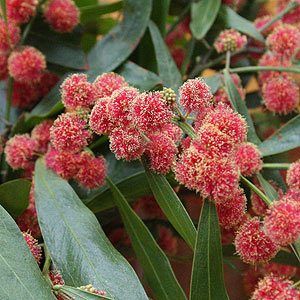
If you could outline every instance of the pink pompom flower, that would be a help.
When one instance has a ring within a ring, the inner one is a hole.
[[[144,152],[145,148],[146,141],[136,129],[132,128],[121,128],[121,127],[113,130],[110,136],[110,149],[115,155],[117,159],[124,159],[129,161],[132,160],[139,159]]]
[[[292,266],[288,265],[281,264],[273,262],[270,262],[264,266],[264,269],[265,273],[270,275],[287,278],[291,278],[295,276],[297,271],[297,267]]]
[[[149,159],[150,169],[158,173],[165,174],[169,172],[175,160],[176,155],[178,151],[176,146],[172,139],[167,136],[163,134],[159,133],[160,134],[153,134],[148,136],[150,140],[146,147],[146,153]]]
[[[275,28],[273,32],[269,35],[266,41],[267,46],[277,55],[284,58],[290,59],[294,55],[295,55],[300,46],[300,32],[298,28],[292,25],[287,24],[283,24]]]
[[[96,93],[98,98],[110,97],[113,93],[115,91],[121,88],[129,86],[128,85],[128,84],[122,76],[112,72],[109,73],[104,73],[96,78],[94,82],[94,85]]]
[[[39,152],[43,152],[43,153],[47,151],[49,142],[50,142],[50,128],[51,128],[53,124],[53,120],[46,120],[42,122],[34,127],[31,133],[31,137],[35,140],[36,140],[38,144]]]
[[[261,30],[267,23],[271,21],[272,17],[273,16],[268,15],[264,15],[264,16],[256,18],[254,21],[254,25],[256,29]],[[275,22],[270,26],[264,30],[262,32],[264,36],[266,36],[270,34],[274,29],[282,24],[280,19],[279,21]]]
[[[292,281],[271,275],[265,277],[259,281],[258,285],[251,298],[251,300],[295,300],[300,299],[300,291],[294,287]]]
[[[107,168],[105,159],[101,156],[99,157],[95,157],[90,153],[84,151],[80,155],[78,163],[78,171],[73,178],[80,183],[79,184],[86,188],[91,189],[98,188],[105,184],[105,179],[107,172]]]
[[[248,221],[243,225],[239,229],[235,239],[235,245],[237,253],[238,253],[243,261],[250,264],[254,264],[266,262],[275,256],[278,250],[278,248],[274,242],[269,238],[263,230],[260,221],[256,216]]]
[[[7,26],[5,22],[1,17],[0,19],[0,51],[6,54],[12,50],[19,42],[21,37],[20,32],[20,28],[12,22],[8,22]]]
[[[4,53],[0,51],[0,81],[6,79],[8,74],[7,64],[8,62],[8,56]]]
[[[180,101],[181,105],[185,108],[187,112],[199,112],[208,108],[212,106],[212,100],[213,96],[209,87],[202,78],[196,78],[194,79],[190,79],[185,82],[179,89]]]
[[[32,167],[36,158],[36,153],[38,149],[38,143],[27,134],[21,135],[16,135],[7,141],[4,152],[5,152],[6,158],[7,163],[14,169],[28,169]]]
[[[27,232],[22,232],[23,236],[32,254],[38,264],[40,264],[42,256],[42,251],[41,247],[38,243],[38,240],[34,238],[31,234]]]
[[[266,215],[264,222],[264,227],[266,232],[273,242],[281,246],[286,246],[291,243],[295,242],[300,236],[300,206],[298,202],[292,201],[282,199],[273,203]]]
[[[15,107],[22,108],[20,109],[30,108],[35,104],[36,104],[39,98],[39,92],[35,84],[34,84],[30,82],[21,82],[15,81],[13,84],[12,105]]]
[[[300,190],[300,160],[297,161],[291,164],[287,172],[287,176],[286,179],[288,186],[292,189],[296,189]]]
[[[46,62],[45,57],[40,51],[33,47],[29,46],[26,46],[14,51],[13,51],[9,57],[8,62],[8,68],[9,74],[17,81],[30,83],[28,82],[36,82],[40,80],[46,67]]]
[[[39,0],[6,0],[7,14],[9,21],[11,21],[17,24],[21,24],[29,22],[30,18],[34,16],[35,16]]]
[[[136,213],[144,220],[161,219],[163,219],[164,215],[160,207],[153,196],[144,196],[140,198],[133,204],[133,208]]]
[[[235,154],[235,159],[238,166],[242,175],[247,176],[251,176],[257,173],[262,169],[262,165],[263,163],[261,158],[261,154],[256,145],[252,144],[254,143],[243,143],[239,145]]]
[[[61,86],[62,101],[65,107],[69,110],[74,110],[82,108],[87,109],[91,107],[94,103],[96,99],[96,95],[95,90],[93,84],[88,82],[86,74],[73,74],[64,80]]]
[[[89,141],[91,137],[91,133],[88,127],[87,121],[85,119],[74,113],[64,113],[59,116],[54,122],[52,126],[50,131],[51,143],[56,150],[61,151],[73,152],[74,153],[81,151],[83,148],[87,146]]]
[[[44,12],[44,17],[47,23],[56,31],[63,33],[68,32],[72,32],[73,30],[79,23],[80,12],[73,0],[49,0],[45,3],[43,14]]]
[[[218,53],[222,53],[227,51],[231,51],[232,52],[237,51],[241,49],[245,46],[247,42],[247,38],[246,36],[241,34],[237,31],[234,29],[228,29],[221,32],[214,43],[215,48]]]
[[[286,76],[277,76],[279,77],[274,77],[265,82],[262,90],[264,102],[268,110],[277,113],[282,114],[286,114],[291,112],[296,109],[296,108],[299,103],[299,88],[295,82],[290,77]]]

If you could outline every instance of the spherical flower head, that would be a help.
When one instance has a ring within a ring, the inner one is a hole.
[[[8,22],[7,26],[4,20],[5,19],[0,18],[0,51],[6,53],[7,53],[16,46],[19,42],[21,37],[20,32],[20,28],[12,22]]]
[[[108,104],[108,109],[110,116],[110,118],[115,125],[115,126],[128,127],[131,122],[130,115],[131,108],[135,99],[138,95],[139,93],[137,89],[130,87],[124,87],[115,91],[111,96],[111,100]]]
[[[50,142],[50,128],[51,128],[53,124],[53,120],[46,120],[42,122],[34,127],[31,133],[31,137],[35,140],[37,141],[38,145],[39,152],[41,152],[43,153],[47,151],[49,142]]]
[[[110,138],[110,149],[115,155],[117,159],[124,159],[128,161],[139,159],[143,153],[145,149],[145,140],[137,130],[133,128],[117,128],[112,131]]]
[[[58,83],[59,79],[59,78],[55,73],[48,71],[44,71],[46,72],[43,72],[42,76],[39,82],[38,83],[38,90],[41,98],[47,95],[54,86]]]
[[[64,179],[68,180],[74,177],[77,173],[79,169],[79,167],[78,163],[80,159],[79,154],[65,151],[60,152],[55,149],[51,147],[50,147],[48,151],[45,156],[45,160],[46,166]]]
[[[200,152],[193,146],[187,146],[175,164],[174,169],[175,177],[177,181],[185,186],[189,189],[196,190],[200,190],[198,183],[196,180],[198,173],[199,168],[200,170],[203,163],[204,157],[204,153]]]
[[[168,123],[162,128],[161,132],[165,135],[172,139],[174,142],[175,143],[179,142],[181,140],[183,133],[181,129],[176,125],[172,123]]]
[[[195,147],[201,151],[205,152],[206,157],[212,158],[217,157],[227,157],[233,154],[233,150],[235,149],[235,145],[231,138],[226,134],[222,132],[215,126],[209,123],[207,123],[200,127],[197,133],[197,138],[192,142]]]
[[[175,160],[178,151],[176,146],[172,139],[165,135],[160,133],[156,134],[152,134],[147,137],[151,140],[147,143],[146,150],[146,154],[149,159],[149,164],[151,170],[157,173],[165,174],[169,172]]]
[[[261,58],[258,62],[258,66],[281,67],[279,66],[288,67],[292,64],[291,63],[290,60],[288,60],[272,53],[273,52],[266,52]],[[259,80],[261,84],[268,82],[271,78],[275,77],[277,78],[281,73],[284,77],[288,74],[284,72],[272,71],[262,71],[260,72],[259,73]]]
[[[237,253],[239,254],[242,260],[246,263],[252,264],[256,264],[266,262],[273,258],[277,254],[278,248],[274,242],[268,237],[261,227],[260,221],[256,216],[248,221],[243,225],[239,229],[235,239],[235,245]]]
[[[239,32],[234,29],[228,29],[221,32],[214,43],[214,46],[217,52],[220,53],[230,51],[232,52],[240,50],[245,46],[247,42],[247,38],[245,35],[241,35]]]
[[[88,189],[93,189],[101,187],[105,182],[105,178],[107,174],[107,168],[105,159],[102,156],[98,157],[94,157],[91,153],[87,152],[82,152],[79,159],[78,166],[78,171],[74,177],[79,184]]]
[[[157,241],[161,249],[170,255],[175,255],[177,251],[178,245],[178,241],[176,237],[174,235],[171,229],[168,228],[163,226],[159,226],[158,231],[158,241]]]
[[[296,189],[300,190],[300,160],[297,161],[291,164],[287,172],[286,180],[289,187],[289,188]]]
[[[28,169],[33,165],[36,158],[36,152],[38,149],[38,143],[27,134],[20,135],[16,135],[7,141],[4,152],[6,156],[6,162],[14,169]]]
[[[89,120],[89,125],[93,132],[94,131],[97,135],[107,134],[111,133],[115,126],[111,120],[110,115],[108,108],[108,106],[111,100],[111,98],[107,97],[106,98],[102,98],[97,101],[91,112]]]
[[[46,60],[44,55],[40,51],[33,47],[29,46],[26,46],[12,52],[9,57],[8,62],[8,66],[9,74],[17,81],[30,83],[28,82],[38,82],[41,78],[43,73],[46,68]]]
[[[50,130],[51,143],[56,150],[61,151],[73,152],[74,153],[81,151],[83,148],[87,146],[89,141],[91,137],[91,133],[88,127],[87,121],[74,113],[64,113],[59,116],[54,122]]]
[[[17,24],[21,24],[29,22],[30,18],[34,16],[35,16],[38,4],[38,0],[6,0],[7,18],[8,16],[9,21],[12,21]]]
[[[199,112],[208,108],[212,106],[212,100],[213,96],[209,87],[202,78],[196,78],[194,79],[190,79],[185,82],[179,89],[180,101],[181,105],[185,108],[187,112],[193,112],[191,111]]]
[[[300,46],[300,32],[298,28],[292,25],[287,24],[283,24],[283,25],[276,27],[274,31],[269,35],[266,41],[266,43],[269,48],[273,52],[277,55],[281,57],[290,59],[294,55],[295,55]]]
[[[286,23],[292,24],[296,24],[300,22],[300,6],[297,6],[282,17],[283,22]],[[276,3],[277,13],[279,13],[286,8],[289,3],[292,2],[289,0],[279,0],[274,3]],[[298,2],[299,4],[299,1]]]
[[[227,199],[231,198],[234,191],[238,190],[238,186],[239,176],[238,169],[236,165],[231,158],[215,158],[213,159],[205,159],[204,162],[198,171],[196,179],[199,183],[199,190],[203,197],[210,197],[217,203],[223,203],[227,201]],[[219,175],[222,174],[222,176]]]
[[[27,232],[22,232],[23,236],[32,254],[38,264],[40,264],[42,256],[42,251],[41,247],[38,243],[38,240],[34,238],[31,234]]]
[[[7,64],[8,62],[8,57],[4,52],[0,51],[0,81],[6,79],[8,74]]]
[[[109,231],[108,237],[110,241],[115,247],[120,246],[124,246],[129,247],[131,246],[131,242],[130,238],[124,228],[125,227],[114,228],[110,233]]]
[[[94,103],[96,99],[96,95],[93,83],[88,82],[86,74],[73,74],[64,80],[61,86],[62,101],[65,107],[69,110],[74,110],[82,108],[90,108]]]
[[[294,201],[300,203],[300,189],[296,189],[290,188],[282,198],[283,199],[287,201]]]
[[[242,175],[247,176],[251,176],[258,173],[262,168],[263,163],[261,158],[261,154],[256,145],[252,144],[254,143],[243,143],[239,145],[236,151],[235,156],[235,160],[239,168]]]
[[[23,109],[28,109],[32,107],[36,104],[39,99],[39,92],[35,84],[29,82],[29,83],[14,81],[13,85],[12,104],[15,107]]]
[[[287,278],[291,278],[295,276],[297,271],[297,267],[271,262],[264,266],[264,269],[265,273],[271,275],[271,274],[274,276]]]
[[[254,21],[254,25],[256,29],[261,30],[265,25],[271,21],[272,17],[273,16],[268,15],[264,15],[264,16],[256,18]],[[274,29],[282,24],[281,20],[274,22],[272,25],[267,28],[263,30],[262,34],[265,36],[269,35]]]
[[[176,94],[174,90],[170,88],[163,87],[163,90],[160,92],[163,100],[171,110],[173,110],[176,104]]]
[[[243,190],[241,189],[237,189],[231,197],[224,202],[216,205],[220,225],[225,228],[228,229],[232,228],[239,224],[245,213],[246,209],[246,204],[247,200]]]
[[[49,0],[44,7],[44,12],[43,10],[44,17],[46,21],[54,30],[62,33],[71,32],[79,23],[80,12],[73,0]]]
[[[152,133],[156,131],[161,130],[166,124],[171,123],[172,117],[172,113],[167,106],[163,101],[160,92],[151,92],[149,93],[143,93],[136,97],[132,108],[131,115],[132,120],[135,125],[144,133]]]
[[[251,300],[263,300],[261,299],[268,300],[293,300],[300,299],[300,291],[293,287],[293,283],[294,282],[271,275],[265,277],[259,281],[257,288],[252,295]]]
[[[275,78],[275,77],[264,83],[262,91],[263,95],[264,102],[268,110],[276,113],[283,114],[287,114],[291,112],[296,109],[296,108],[299,103],[299,88],[297,84],[290,77],[284,76],[279,76]]]
[[[299,203],[282,199],[283,200],[276,201],[270,208],[265,218],[264,223],[265,230],[267,234],[272,240],[275,243],[281,246],[286,246],[291,243],[295,242],[300,236],[300,207]]]
[[[94,85],[96,93],[98,98],[110,97],[113,93],[115,91],[121,88],[129,86],[128,85],[128,84],[122,76],[112,72],[109,73],[104,73],[96,78],[94,82]]]
[[[133,204],[133,208],[136,213],[144,220],[163,219],[164,215],[160,207],[153,196],[144,196],[140,198]]]
[[[215,109],[210,111],[203,120],[203,124],[209,123],[215,126],[222,132],[230,137],[234,143],[240,143],[246,140],[247,132],[247,124],[245,120],[242,116],[235,112],[229,107],[223,104],[219,104]]]
[[[251,191],[251,207],[254,213],[259,216],[265,216],[266,213],[268,208],[267,204],[258,196],[255,192]]]

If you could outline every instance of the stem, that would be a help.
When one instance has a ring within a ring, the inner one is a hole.
[[[226,62],[225,67],[228,71],[229,72],[230,67],[230,63],[231,53],[232,52],[228,51],[226,53]]]
[[[9,77],[7,85],[7,89],[6,102],[6,109],[5,118],[8,123],[10,120],[11,105],[13,89],[13,78],[11,77]]]
[[[293,244],[290,244],[290,246],[291,248],[298,260],[300,263],[300,259],[299,254]]]
[[[268,28],[273,24],[279,20],[286,14],[299,5],[296,1],[293,1],[288,4],[284,10],[283,10],[277,15],[268,22],[262,27],[258,30],[261,32]]]
[[[179,121],[178,120],[177,124],[185,133],[193,139],[197,137],[197,135],[195,131],[192,126],[185,122]]]
[[[44,244],[45,261],[42,272],[45,276],[48,276],[49,270],[51,263],[51,259],[47,248]]]
[[[289,163],[265,163],[264,165],[263,163],[263,168],[274,169],[287,169],[291,166],[290,165]]]
[[[25,44],[24,43],[30,31],[36,17],[35,15],[34,17],[32,17],[30,21],[25,28],[20,42],[21,44]]]
[[[293,287],[296,287],[300,285],[300,280],[299,280],[293,284]]]
[[[244,183],[260,197],[269,207],[272,203],[272,201],[259,189],[251,182],[248,179],[241,175],[241,178]]]
[[[245,73],[249,72],[266,71],[282,71],[286,72],[299,73],[300,75],[300,68],[298,67],[284,67],[266,66],[250,66],[248,67],[232,68],[231,67],[230,72],[235,73]]]

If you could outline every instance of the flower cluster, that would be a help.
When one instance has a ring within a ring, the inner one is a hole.
[[[27,232],[22,232],[23,236],[32,254],[38,264],[40,264],[42,256],[42,251],[41,247],[38,243],[38,240],[34,238],[31,234]]]
[[[221,32],[214,43],[214,46],[217,52],[220,53],[226,52],[228,51],[232,52],[240,50],[245,46],[247,42],[247,38],[245,35],[241,35],[239,32],[234,29],[229,29]]]

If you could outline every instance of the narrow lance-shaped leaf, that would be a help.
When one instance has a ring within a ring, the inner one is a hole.
[[[216,18],[221,5],[221,0],[204,0],[192,3],[191,10],[191,22],[190,27],[192,32],[196,39],[200,40],[200,39],[204,38],[206,34],[209,30],[213,24]]]
[[[166,30],[166,26],[169,9],[170,4],[171,0],[153,0],[153,4],[151,18],[153,21],[158,27],[163,37],[164,35],[165,37]]]
[[[19,216],[27,207],[29,203],[29,194],[31,185],[30,181],[23,179],[12,180],[7,182],[0,185],[0,204],[13,216]]]
[[[263,157],[277,154],[291,150],[300,147],[300,114],[292,119],[283,126],[276,132],[271,136],[260,144],[259,147]]]
[[[278,200],[278,194],[272,185],[260,174],[258,174],[257,177],[259,181],[259,182],[268,198],[272,201],[274,201]]]
[[[26,299],[34,300],[39,299],[52,300],[56,299],[52,293],[50,286],[46,282],[19,229],[14,221],[6,211],[0,205],[0,238],[1,242],[0,261],[1,278],[0,293],[1,299]]]
[[[230,101],[235,110],[239,113],[246,119],[248,126],[248,141],[249,141],[255,144],[259,144],[260,142],[255,130],[254,125],[245,103],[241,98],[239,93],[228,71],[226,69],[224,72],[224,76],[226,88],[229,96]]]
[[[156,25],[151,20],[149,23],[149,28],[151,36],[155,51],[158,70],[159,75],[162,80],[164,85],[173,89],[177,91],[182,82],[181,75],[168,49]]]
[[[223,275],[223,265],[221,241],[218,217],[215,204],[205,199],[202,209],[199,221],[197,239],[194,254],[192,273],[190,297],[191,300],[200,300],[204,299],[211,300],[229,300],[225,287]]]
[[[147,178],[148,182],[156,200],[166,216],[168,220],[191,248],[194,249],[195,242],[197,233],[193,223],[191,219],[180,200],[167,180],[163,175],[153,173],[145,166]]]
[[[55,265],[61,272],[66,284],[76,287],[91,284],[97,289],[106,291],[108,297],[115,299],[147,299],[146,294],[134,271],[130,265],[110,243],[93,213],[85,206],[71,187],[67,182],[46,168],[42,159],[39,159],[36,164],[35,173],[35,196],[39,222],[46,246]]]
[[[173,272],[170,264],[166,256],[157,244],[150,232],[141,220],[132,209],[120,191],[108,177],[107,181],[112,191],[114,199],[122,217],[126,229],[129,235],[135,252],[145,274],[145,276],[153,292],[158,300],[167,299],[186,299],[185,295],[176,278]]]
[[[150,17],[152,0],[124,0],[124,15],[123,20],[102,39],[100,40],[90,52],[88,56],[88,60],[91,70],[88,72],[94,77],[101,74],[101,73],[111,71],[118,67],[134,50],[138,44],[140,39],[143,35],[147,26]]]

